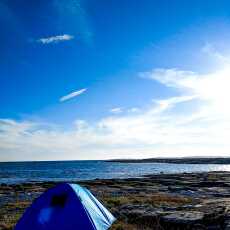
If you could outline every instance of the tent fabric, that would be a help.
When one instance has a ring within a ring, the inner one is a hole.
[[[64,183],[56,186],[48,190],[35,200],[30,207],[26,210],[24,214],[18,222],[15,228],[15,230],[86,230],[107,230],[112,224],[116,220],[113,216],[92,194],[89,190],[80,186],[81,185]]]

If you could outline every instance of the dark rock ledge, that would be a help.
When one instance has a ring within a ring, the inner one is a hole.
[[[93,192],[95,196],[105,204],[118,219],[111,229],[115,230],[145,230],[152,229],[161,230],[165,229],[176,230],[222,230],[230,230],[230,172],[211,172],[209,173],[194,173],[172,174],[149,175],[142,178],[103,180],[97,180],[81,182],[79,183],[89,188]],[[5,230],[13,229],[14,225],[25,209],[30,203],[44,191],[56,183],[48,182],[46,183],[26,183],[18,185],[8,185],[4,184],[0,185],[0,229]]]

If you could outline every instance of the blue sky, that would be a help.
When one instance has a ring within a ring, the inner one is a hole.
[[[197,156],[227,155],[229,151],[230,111],[227,107],[229,93],[228,87],[230,72],[229,44],[230,36],[230,1],[210,1],[124,0],[48,0],[19,0],[11,1],[3,0],[0,4],[0,123],[0,161],[23,160],[101,159],[118,158],[137,158],[165,156]]]

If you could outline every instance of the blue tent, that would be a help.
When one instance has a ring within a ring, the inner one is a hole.
[[[27,209],[22,217],[18,222],[14,230],[107,230],[111,226],[115,219],[111,213],[90,193],[90,191],[76,184],[71,184],[63,183],[65,184],[60,184],[48,190],[35,200],[31,206]]]

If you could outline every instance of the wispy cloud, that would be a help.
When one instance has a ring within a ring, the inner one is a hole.
[[[186,90],[195,88],[196,81],[199,79],[199,75],[196,73],[191,71],[187,71],[174,68],[168,69],[158,68],[156,69],[151,70],[153,71],[139,73],[139,76],[143,78],[155,80],[169,87],[171,87],[179,89],[184,89]]]
[[[43,44],[57,43],[70,40],[74,39],[74,36],[67,34],[62,34],[64,35],[50,36],[52,37],[41,38],[37,40],[39,42]]]
[[[56,8],[58,13],[59,21],[59,27],[60,27],[69,31],[73,34],[77,34],[79,37],[79,39],[89,44],[92,44],[93,40],[93,31],[90,18],[88,13],[85,7],[84,6],[83,1],[79,0],[65,0],[67,1],[59,0],[54,0],[54,5]],[[63,24],[64,22],[64,26],[63,28]]]
[[[206,54],[210,56],[223,63],[228,64],[230,63],[230,58],[228,57],[227,57],[217,50],[215,46],[214,45],[214,44],[207,42],[209,43],[207,43],[202,47],[201,51]]]
[[[60,98],[60,102],[63,102],[67,100],[71,99],[80,95],[84,93],[87,89],[85,88],[83,89],[82,89],[75,91]]]
[[[111,109],[110,108],[110,112],[116,114],[122,113],[123,111],[121,107],[116,107]]]

